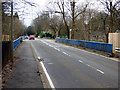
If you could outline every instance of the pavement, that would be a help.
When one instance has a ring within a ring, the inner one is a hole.
[[[29,43],[31,42],[27,42],[25,41],[17,48],[16,53],[19,57],[19,60],[17,61],[15,70],[13,71],[11,79],[10,78],[6,84],[6,87],[4,88],[43,88],[43,85],[41,80],[40,73],[38,73],[39,70],[38,69],[36,61],[34,57],[33,52]]]

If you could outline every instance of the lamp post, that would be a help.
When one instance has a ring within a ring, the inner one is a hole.
[[[13,39],[14,41],[14,36],[13,31],[14,33],[13,26],[13,0],[11,0],[11,62],[13,62],[13,52],[14,46]]]

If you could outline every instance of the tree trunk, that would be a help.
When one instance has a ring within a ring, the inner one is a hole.
[[[72,15],[72,32],[71,39],[74,39],[74,35],[75,23],[75,4],[74,0],[72,1],[74,2],[71,2]]]
[[[60,35],[60,29],[58,32],[58,38]]]
[[[89,23],[90,21],[89,26],[90,34],[89,37],[90,35],[89,42],[92,38],[92,31],[91,18],[91,12],[89,8]]]
[[[84,35],[83,36],[84,40],[87,40],[86,35],[86,27],[84,22],[85,20],[84,21],[85,17],[83,13],[83,33]]]
[[[110,2],[110,3],[110,31],[108,32],[112,33],[113,31],[113,12],[112,9],[113,11],[112,2]]]
[[[70,34],[69,28],[66,21],[65,16],[63,14],[63,18],[67,31],[68,40],[70,38],[69,34]]]
[[[66,21],[65,17],[64,8],[63,9],[63,18],[67,31],[68,40],[70,38],[69,35],[70,33],[69,28]]]
[[[104,35],[106,35],[106,43],[108,43],[108,33]]]

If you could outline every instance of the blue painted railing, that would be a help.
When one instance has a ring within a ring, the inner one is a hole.
[[[112,54],[113,52],[113,44],[103,43],[96,42],[84,41],[75,40],[60,38],[56,38],[56,42],[64,43],[65,44],[74,46],[78,47],[82,47],[95,50],[103,52]]]
[[[14,51],[18,45],[19,45],[21,40],[22,40],[22,37],[17,38],[19,39],[14,40]]]

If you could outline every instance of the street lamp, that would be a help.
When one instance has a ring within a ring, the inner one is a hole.
[[[11,62],[13,62],[13,55],[14,43],[13,42],[14,38],[13,31],[14,33],[13,26],[13,0],[11,0]]]

